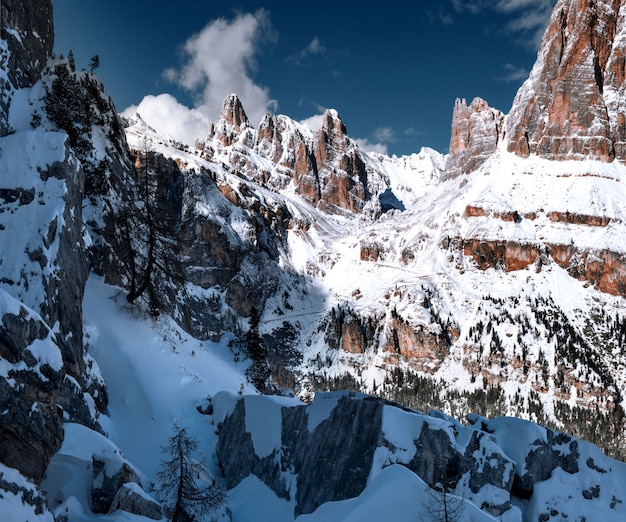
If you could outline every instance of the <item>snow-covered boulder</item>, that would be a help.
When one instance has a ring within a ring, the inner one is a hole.
[[[141,483],[139,476],[130,463],[129,463],[118,453],[104,455],[102,454],[93,454],[93,475],[91,493],[92,512],[97,513],[106,513],[110,510],[115,510],[112,506],[115,499],[119,494],[121,487],[128,483]],[[128,496],[127,492],[124,496]]]
[[[154,520],[162,520],[162,506],[153,499],[135,482],[130,482],[122,485],[118,491],[110,507],[110,512],[120,510]]]
[[[451,419],[421,414],[375,397],[347,392],[341,393],[318,394],[310,405],[298,403],[292,399],[250,396],[237,399],[221,423],[217,452],[228,489],[232,488],[251,475],[262,481],[279,497],[292,503],[295,515],[311,513],[324,503],[357,497],[383,469],[394,464],[401,464],[431,486],[442,484],[448,489],[466,488],[466,496],[488,511],[498,515],[511,509],[509,490],[512,486],[515,466],[489,434],[462,426]],[[219,405],[224,396],[216,396],[213,400],[218,412],[224,409]]]
[[[618,488],[626,479],[626,464],[608,458],[592,445],[527,421],[505,417],[491,420],[476,416],[470,418],[472,425],[466,426],[439,411],[427,415],[375,397],[347,392],[318,394],[309,405],[282,397],[217,395],[213,398],[214,420],[219,427],[217,454],[228,489],[242,490],[260,481],[292,509],[295,516],[327,512],[329,503],[346,506],[348,499],[367,498],[367,491],[379,489],[388,468],[399,465],[409,470],[412,483],[425,485],[427,492],[441,487],[455,498],[463,498],[465,515],[477,507],[478,520],[499,517],[503,520],[547,520],[556,513],[564,519],[584,514],[589,518],[601,513],[603,520],[624,520],[626,495]]]

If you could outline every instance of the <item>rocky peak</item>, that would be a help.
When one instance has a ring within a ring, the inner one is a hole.
[[[347,135],[347,131],[346,127],[344,123],[339,116],[338,112],[333,109],[329,109],[324,112],[323,117],[322,130],[328,133],[331,133],[337,137],[344,137]]]
[[[216,138],[222,146],[227,147],[238,141],[243,131],[252,130],[240,100],[234,93],[225,98],[219,119],[215,124],[212,124],[208,135],[209,140]],[[246,139],[246,144],[251,146],[250,139]]]
[[[625,158],[626,113],[624,106],[624,57],[626,46],[626,6],[618,0],[558,0],[543,38],[538,57],[529,78],[519,90],[507,120],[508,149],[523,157],[535,153],[546,158],[558,160],[591,158],[606,161]]]
[[[249,122],[240,100],[234,93],[225,98],[220,116],[220,120],[223,120],[227,123],[232,126],[233,130],[239,132],[245,127],[249,126]]]
[[[457,99],[454,107],[449,154],[446,163],[446,171],[449,177],[470,172],[477,168],[495,151],[498,144],[503,137],[504,117],[503,112],[492,108],[482,98],[475,98],[468,107],[465,99]]]

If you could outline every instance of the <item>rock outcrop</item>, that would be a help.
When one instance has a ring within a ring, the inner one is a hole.
[[[581,281],[588,282],[603,292],[620,296],[626,296],[626,263],[623,254],[606,249],[596,250],[582,249],[570,244],[558,244],[522,243],[510,240],[493,240],[474,238],[460,240],[464,255],[472,257],[481,271],[490,268],[502,269],[508,272],[522,270],[538,261],[537,269],[541,270],[541,265],[551,260],[564,269],[573,277]]]
[[[137,473],[130,464],[119,455],[104,455],[94,454],[92,471],[93,475],[91,489],[91,507],[93,512],[97,514],[107,513],[118,508],[120,501],[120,491],[126,484],[131,483],[141,485],[141,480]],[[128,497],[130,491],[121,492],[123,498]],[[114,508],[113,503],[117,499],[118,506]],[[132,490],[132,488],[127,487],[126,490]]]
[[[37,481],[41,479],[48,461],[61,445],[63,417],[92,427],[96,423],[93,406],[106,407],[106,390],[94,371],[93,362],[82,349],[82,298],[88,267],[82,218],[83,172],[67,143],[67,137],[61,133],[38,133],[31,130],[4,137],[0,140],[2,183],[10,189],[17,185],[39,194],[36,199],[5,199],[0,208],[4,214],[0,240],[11,244],[11,252],[3,260],[3,275],[0,284],[3,305],[0,334],[0,355],[8,365],[6,374],[0,381],[3,392],[0,396],[8,415],[3,415],[0,424],[3,442],[0,454],[2,461]],[[27,157],[35,142],[39,145],[40,159],[31,161],[28,167],[11,162],[11,158]],[[40,228],[29,235],[22,232],[23,223],[30,223]]]
[[[52,4],[50,0],[34,1],[4,0],[0,5],[1,34],[0,43],[1,56],[0,68],[6,75],[0,74],[0,91],[2,95],[0,99],[0,137],[9,134],[8,111],[14,90],[34,85],[39,80],[40,74],[52,54],[54,38],[54,32],[52,16]]]
[[[357,149],[348,137],[346,127],[336,111],[328,110],[324,113],[322,127],[316,134],[313,148],[321,190],[320,206],[322,210],[333,212],[333,207],[348,210],[355,213],[360,212],[371,197],[369,190],[366,167]]]
[[[626,470],[625,464],[607,459],[596,447],[529,422],[506,417],[490,420],[474,415],[469,416],[470,426],[465,426],[438,411],[426,415],[381,399],[354,393],[317,394],[311,404],[305,405],[292,399],[220,394],[212,398],[214,421],[219,427],[217,453],[227,487],[231,489],[250,476],[258,478],[278,496],[293,506],[295,516],[312,512],[323,503],[357,497],[386,467],[398,464],[404,466],[431,487],[438,485],[449,492],[456,491],[475,506],[492,516],[526,519],[517,509],[520,501],[528,501],[527,516],[535,511],[558,484],[566,483],[571,486],[570,493],[585,491],[584,498],[597,504],[585,506],[584,510],[615,508],[619,495],[611,500],[612,481]],[[581,510],[580,501],[554,503],[565,519]]]
[[[163,520],[163,515],[161,505],[144,492],[141,486],[133,482],[129,482],[122,485],[119,489],[110,507],[110,512],[121,510],[136,515],[154,520]]]
[[[618,0],[559,0],[553,11],[549,26],[543,38],[537,60],[528,79],[519,90],[507,119],[506,125],[509,150],[521,156],[536,154],[548,159],[560,160],[573,159],[597,159],[605,162],[626,158],[626,112],[624,104],[625,80],[624,56],[626,48],[626,7]]]
[[[491,108],[483,99],[475,98],[468,107],[465,99],[456,99],[453,115],[449,153],[446,162],[446,177],[455,177],[461,174],[466,174],[475,170],[482,165],[487,158],[496,151],[497,146],[504,137],[504,115],[501,111]]]
[[[361,493],[371,477],[387,466],[398,463],[404,465],[432,486],[439,483],[452,490],[467,473],[472,494],[479,494],[484,487],[502,490],[503,499],[512,486],[514,467],[512,461],[493,444],[486,433],[462,428],[449,420],[425,416],[377,398],[346,392],[335,394],[319,394],[310,405],[294,404],[282,405],[267,397],[244,397],[237,400],[221,424],[217,451],[227,488],[232,488],[249,475],[255,475],[279,496],[293,503],[295,515],[312,512],[322,503],[355,497]],[[398,437],[400,425],[410,433],[411,442],[405,446],[406,437]],[[234,400],[225,396],[213,398],[218,411],[223,410],[222,400]],[[465,447],[458,441],[467,434],[472,441]],[[280,431],[265,432],[274,429],[280,425]],[[260,424],[253,419],[267,419]]]
[[[231,170],[245,178],[267,185],[276,190],[282,190],[291,185],[304,200],[330,213],[359,213],[372,199],[373,189],[366,164],[358,147],[348,136],[346,127],[336,111],[331,109],[324,112],[322,128],[314,133],[285,116],[265,115],[256,131],[251,128],[239,99],[233,94],[225,99],[219,120],[213,124],[206,138],[197,142],[196,146],[205,158],[224,163]],[[271,166],[271,170],[259,169],[249,157],[252,151],[267,159]]]

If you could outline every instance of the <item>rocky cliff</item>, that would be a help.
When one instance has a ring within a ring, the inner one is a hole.
[[[50,1],[32,2],[25,2],[18,0],[5,0],[0,6],[0,17],[2,21],[0,47],[0,89],[2,93],[0,100],[0,136],[6,135],[10,130],[10,125],[8,119],[8,110],[15,90],[31,86],[38,80],[43,69],[52,53],[54,38],[54,32],[52,14],[52,5]]]
[[[62,444],[64,422],[75,422],[97,430],[99,413],[106,411],[108,396],[100,371],[84,346],[82,305],[85,283],[92,268],[115,273],[117,282],[127,279],[128,269],[120,269],[120,260],[128,251],[120,240],[118,225],[112,226],[122,207],[118,198],[132,192],[130,157],[119,119],[110,99],[93,73],[76,73],[69,62],[53,57],[52,3],[44,1],[2,3],[2,58],[0,79],[3,94],[0,109],[0,244],[2,251],[0,286],[0,409],[1,463],[39,484],[50,460]],[[20,98],[12,96],[20,88]],[[94,147],[96,140],[105,147]],[[3,482],[9,492],[13,486]]]
[[[446,160],[446,176],[453,176],[466,174],[475,170],[492,154],[496,151],[498,144],[504,137],[504,114],[497,110],[490,108],[484,100],[476,97],[468,107],[465,100],[456,100],[453,115],[450,145],[450,151]]]
[[[381,213],[379,197],[385,190],[385,178],[381,179],[381,172],[369,172],[362,154],[352,139],[348,136],[346,127],[336,111],[328,110],[324,113],[322,128],[315,133],[284,116],[265,115],[257,131],[251,127],[239,100],[235,94],[225,99],[219,120],[213,124],[207,137],[197,142],[197,146],[202,155],[209,160],[228,164],[233,171],[247,178],[280,191],[290,185],[306,201],[328,213],[360,213],[367,205],[371,212]],[[251,153],[256,153],[269,161],[270,169],[264,168],[259,169],[251,157]]]
[[[294,515],[314,512],[321,504],[355,498],[376,482],[376,477],[390,466],[402,465],[431,488],[437,487],[459,496],[489,515],[507,520],[565,518],[601,511],[616,519],[624,509],[623,495],[614,481],[626,474],[626,465],[608,459],[592,446],[568,436],[522,421],[504,418],[489,420],[476,416],[470,416],[470,425],[465,426],[438,412],[425,415],[373,397],[344,392],[333,394],[319,394],[307,406],[294,400],[263,397],[235,397],[223,394],[213,397],[214,421],[219,427],[217,453],[227,486],[234,489],[243,481],[256,477],[292,507]],[[562,482],[568,483],[569,500],[556,500],[560,493],[555,486]],[[458,513],[470,509],[462,505]]]
[[[521,156],[532,154],[555,160],[578,159],[598,159],[602,161],[623,160],[625,156],[624,63],[624,37],[626,29],[626,7],[618,0],[595,1],[589,0],[560,0],[555,7],[547,30],[543,38],[537,60],[528,79],[519,90],[507,119],[508,149]]]

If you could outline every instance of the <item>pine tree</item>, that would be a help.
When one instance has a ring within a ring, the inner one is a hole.
[[[248,378],[253,385],[261,392],[266,392],[271,387],[269,380],[271,373],[270,367],[267,358],[268,353],[259,331],[260,315],[257,309],[253,306],[250,313],[250,326],[245,338],[245,348],[248,355],[252,361],[252,365],[248,368],[247,373]]]
[[[161,450],[165,456],[157,476],[158,488],[157,497],[170,509],[172,522],[191,522],[208,514],[217,511],[224,502],[226,497],[225,489],[212,478],[210,474],[203,465],[192,458],[192,453],[196,451],[198,441],[187,433],[187,429],[174,424],[173,429],[174,433],[169,439],[169,444]],[[213,480],[210,485],[207,480]]]
[[[133,230],[127,228],[126,232],[133,237],[128,240],[135,257],[129,264],[131,274],[130,285],[127,301],[132,303],[145,293],[148,297],[148,303],[151,314],[157,317],[161,309],[157,281],[164,279],[182,279],[181,267],[177,255],[177,245],[179,241],[176,237],[180,216],[168,206],[176,199],[177,195],[171,193],[170,179],[164,179],[162,170],[166,167],[167,160],[155,153],[151,140],[145,137],[142,144],[142,150],[137,151],[137,194],[140,213],[135,215],[139,218]]]
[[[96,54],[91,58],[89,66],[89,70],[93,72],[94,71],[100,67],[100,60],[99,55]]]
[[[70,69],[71,72],[75,72],[76,70],[74,55],[72,50],[70,49],[69,53],[68,54],[68,62]]]

